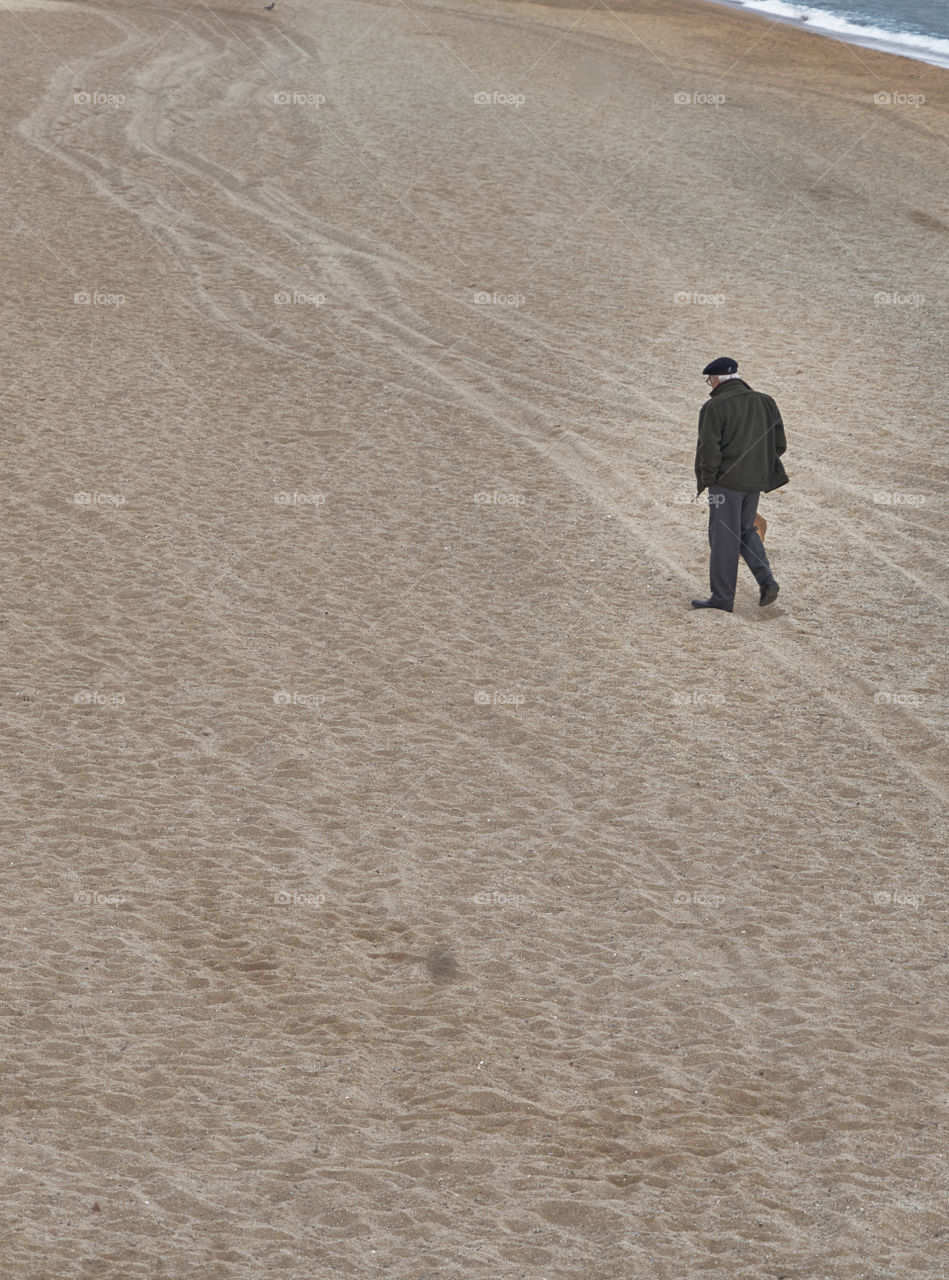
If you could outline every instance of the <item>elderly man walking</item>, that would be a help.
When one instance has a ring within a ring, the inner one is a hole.
[[[700,410],[695,469],[699,496],[707,487],[709,496],[710,598],[691,600],[692,607],[733,611],[740,555],[745,561],[760,587],[759,606],[774,604],[780,590],[754,523],[761,491],[768,492],[789,482],[780,457],[786,450],[786,438],[780,413],[774,399],[751,388],[738,374],[738,362],[723,356],[709,363],[702,372],[711,388],[710,397]]]

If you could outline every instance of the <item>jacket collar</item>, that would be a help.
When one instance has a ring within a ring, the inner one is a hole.
[[[732,378],[727,381],[721,383],[710,392],[710,398],[725,392],[730,389],[735,389],[742,388],[745,390],[751,390],[748,384],[741,378]]]

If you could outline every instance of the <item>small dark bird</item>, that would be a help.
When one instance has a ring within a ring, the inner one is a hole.
[[[275,0],[271,0],[273,2],[264,6],[267,11],[275,9]]]

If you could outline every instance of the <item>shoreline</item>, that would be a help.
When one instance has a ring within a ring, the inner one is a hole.
[[[906,33],[906,41],[901,40],[898,32],[886,33],[883,28],[866,28],[881,34],[862,37],[856,27],[853,31],[840,31],[809,20],[764,11],[740,0],[704,0],[704,2],[736,12],[763,19],[855,47],[890,54],[945,70],[949,69],[949,38],[935,37],[918,37],[919,41],[928,40],[939,40],[946,45],[945,53],[938,50],[928,50],[924,44],[910,43],[914,38],[911,33]]]

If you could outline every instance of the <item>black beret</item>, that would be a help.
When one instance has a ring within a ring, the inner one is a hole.
[[[738,370],[738,364],[734,359],[727,357],[719,357],[708,364],[702,371],[703,376],[707,376],[711,375],[720,376],[727,374],[735,374]]]

